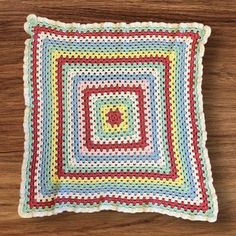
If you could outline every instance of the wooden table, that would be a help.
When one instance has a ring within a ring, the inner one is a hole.
[[[0,110],[0,201],[0,235],[101,235],[118,236],[143,235],[147,236],[156,235],[236,235],[236,79],[235,75],[236,67],[236,0],[220,1],[190,1],[178,1],[174,3],[170,1],[132,1],[128,0],[93,1],[85,0],[77,1],[73,0],[55,1],[42,0],[37,1],[0,0],[0,99],[1,103]],[[23,30],[23,26],[26,16],[31,13],[62,21],[87,23],[109,21],[117,22],[122,21],[141,21],[190,22],[195,21],[210,25],[212,29],[212,34],[207,45],[204,61],[204,80],[203,85],[204,105],[208,135],[207,145],[212,166],[214,181],[219,201],[219,215],[217,223],[197,222],[186,221],[163,215],[150,213],[142,214],[127,214],[107,211],[105,212],[86,214],[64,213],[56,216],[30,219],[20,219],[17,213],[24,135],[22,126],[24,106],[22,74],[22,68],[24,41],[28,36]]]

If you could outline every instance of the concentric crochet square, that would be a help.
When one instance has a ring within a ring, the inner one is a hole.
[[[170,24],[149,22],[145,23],[136,23],[66,24],[30,15],[24,27],[31,37],[27,40],[24,61],[25,102],[26,106],[24,127],[25,131],[25,152],[22,173],[21,195],[19,209],[19,214],[23,217],[46,216],[66,211],[83,212],[92,212],[102,210],[115,210],[125,212],[157,212],[192,220],[216,221],[218,211],[217,200],[212,182],[210,163],[205,145],[206,135],[201,92],[202,68],[202,59],[204,52],[204,46],[210,33],[210,28],[201,24],[193,23]]]

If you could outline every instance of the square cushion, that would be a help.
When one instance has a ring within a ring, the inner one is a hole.
[[[135,23],[67,24],[29,15],[24,29],[31,36],[26,42],[24,62],[24,90],[26,107],[24,124],[25,136],[25,151],[22,169],[22,179],[19,209],[20,216],[27,217],[53,215],[64,211],[85,212],[93,212],[103,210],[113,210],[132,213],[139,212],[156,212],[192,220],[203,220],[212,222],[216,220],[218,210],[216,194],[212,184],[211,169],[205,144],[206,135],[201,92],[202,70],[202,59],[204,52],[204,46],[210,34],[210,27],[195,23],[168,24],[151,22]]]

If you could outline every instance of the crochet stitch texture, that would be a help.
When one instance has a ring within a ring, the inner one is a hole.
[[[25,136],[25,150],[22,168],[22,179],[19,209],[20,217],[50,216],[64,211],[83,212],[92,212],[102,210],[115,210],[125,212],[157,212],[186,219],[212,222],[216,220],[218,210],[217,199],[212,182],[211,169],[206,146],[206,135],[201,92],[202,72],[202,59],[204,52],[204,46],[210,34],[210,27],[196,23],[169,24],[149,22],[135,23],[67,24],[29,15],[24,29],[31,37],[26,42],[24,62],[24,90],[26,107],[24,124]]]

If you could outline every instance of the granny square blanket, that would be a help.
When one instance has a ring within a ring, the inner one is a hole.
[[[26,41],[24,61],[24,91],[26,108],[24,124],[25,136],[25,150],[22,171],[22,180],[20,196],[19,213],[21,217],[50,216],[64,211],[83,212],[93,212],[103,210],[113,210],[132,213],[139,212],[156,212],[191,220],[216,221],[218,211],[217,198],[214,190],[210,164],[206,147],[206,135],[201,90],[204,46],[210,34],[210,27],[197,23],[166,24],[150,22],[120,23],[68,24],[30,15],[25,25],[25,30],[31,36]]]

